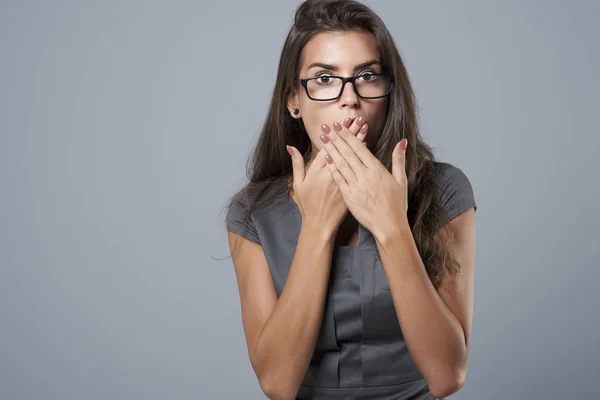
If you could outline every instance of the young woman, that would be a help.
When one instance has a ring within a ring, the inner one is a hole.
[[[343,0],[309,0],[300,5],[282,51],[270,109],[252,158],[249,184],[231,198],[227,215],[228,237],[240,295],[243,325],[251,363],[264,393],[271,399],[427,399],[445,397],[460,389],[466,377],[472,320],[475,249],[475,203],[471,184],[463,172],[451,164],[436,161],[431,149],[419,135],[415,100],[405,66],[383,21],[361,2]]]

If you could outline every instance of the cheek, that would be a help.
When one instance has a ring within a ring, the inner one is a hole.
[[[373,133],[373,136],[379,136],[385,124],[387,108],[382,105],[381,107],[378,107],[373,110],[371,120],[372,121],[369,126],[369,133]]]

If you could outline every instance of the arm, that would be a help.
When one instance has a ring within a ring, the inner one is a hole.
[[[473,304],[475,253],[475,212],[471,208],[448,223],[442,230],[442,234],[453,236],[454,244],[453,249],[454,257],[461,267],[459,275],[443,280],[438,293],[429,279],[415,243],[407,221],[401,222],[394,231],[374,235],[376,239],[379,252],[389,285],[398,319],[410,353],[429,386],[432,395],[436,397],[446,397],[462,388],[466,376],[473,310]]]
[[[303,223],[294,257],[284,289],[278,300],[270,272],[261,246],[232,233],[228,234],[231,248],[232,240],[240,240],[236,254],[233,258],[240,295],[243,323],[251,363],[264,393],[271,399],[294,399],[310,362],[321,325],[329,276],[334,239],[334,234],[324,234],[323,229],[315,225]]]

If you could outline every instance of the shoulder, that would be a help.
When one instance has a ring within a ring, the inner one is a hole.
[[[228,231],[235,233],[260,245],[261,242],[253,219],[258,211],[263,211],[269,205],[277,202],[285,192],[282,189],[285,182],[282,178],[276,178],[260,183],[248,184],[232,196],[227,207],[226,223]]]
[[[455,189],[459,187],[467,187],[472,190],[472,186],[470,181],[466,174],[463,171],[463,170],[451,163],[437,161],[433,163],[438,173],[438,185],[443,189],[448,189],[449,186]]]
[[[471,208],[477,209],[473,187],[470,180],[462,169],[450,163],[444,162],[435,162],[435,168],[437,172],[436,195],[440,205],[445,212],[449,221]]]
[[[260,244],[260,240],[251,219],[249,209],[248,192],[246,187],[236,193],[230,198],[227,210],[226,219],[226,225],[227,231],[237,234],[255,243]]]

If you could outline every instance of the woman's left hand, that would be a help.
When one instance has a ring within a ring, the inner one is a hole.
[[[321,136],[321,140],[327,153],[328,168],[343,197],[348,209],[356,219],[377,238],[389,234],[398,228],[400,223],[408,224],[407,219],[408,201],[407,190],[407,180],[405,166],[406,138],[399,142],[393,150],[392,159],[392,173],[373,155],[364,143],[360,141],[347,129],[336,122],[329,134]]]

